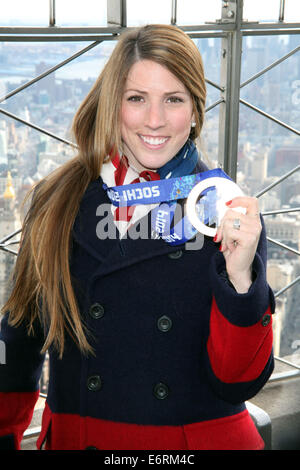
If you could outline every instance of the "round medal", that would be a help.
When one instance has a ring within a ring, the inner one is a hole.
[[[216,235],[217,229],[223,216],[228,209],[225,203],[237,196],[243,196],[243,192],[236,183],[229,179],[220,177],[211,177],[203,180],[193,187],[189,194],[186,207],[188,219],[194,227],[201,233],[208,236],[213,237]],[[245,213],[245,208],[239,207],[233,209],[239,212]],[[214,225],[214,227],[210,227],[209,225]]]

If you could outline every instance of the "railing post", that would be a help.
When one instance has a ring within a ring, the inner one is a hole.
[[[49,0],[49,26],[52,27],[56,25],[55,5],[55,0]]]
[[[284,20],[285,3],[285,0],[280,0],[279,17],[279,22],[283,22]]]
[[[177,21],[177,0],[172,0],[171,11],[171,23],[172,25],[176,25]]]
[[[107,0],[107,21],[108,25],[111,25],[125,27],[127,26],[127,9],[126,0]]]
[[[232,32],[230,30],[222,40],[221,51],[221,78],[220,76],[221,87],[225,90],[220,93],[224,101],[220,105],[219,136],[219,148],[218,163],[233,180],[236,180],[238,147],[239,113],[240,85],[242,44],[242,37],[241,26],[243,14],[243,0],[235,0],[231,1],[223,2],[221,23],[225,23],[234,22],[235,26]]]

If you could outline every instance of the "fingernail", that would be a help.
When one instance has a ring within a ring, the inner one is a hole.
[[[220,244],[219,249],[219,251],[222,251],[222,244]]]
[[[216,242],[218,237],[217,233],[213,239],[214,242]]]
[[[229,201],[225,203],[228,207],[232,202],[232,200]]]

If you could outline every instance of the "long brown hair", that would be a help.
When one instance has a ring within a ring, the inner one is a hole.
[[[73,131],[78,148],[77,156],[43,179],[31,192],[29,196],[33,194],[31,206],[24,220],[20,248],[14,271],[12,292],[1,312],[9,311],[9,321],[12,326],[17,326],[26,320],[29,332],[33,331],[35,319],[39,319],[46,328],[47,334],[43,349],[44,352],[52,345],[57,349],[61,357],[64,351],[65,331],[71,335],[83,353],[90,353],[92,349],[87,339],[87,331],[82,321],[72,285],[69,263],[72,239],[72,229],[82,196],[90,182],[99,176],[102,165],[113,148],[122,148],[120,129],[120,109],[124,86],[131,66],[139,60],[145,59],[152,60],[166,67],[185,85],[191,95],[196,126],[191,128],[190,138],[194,140],[199,136],[203,124],[206,93],[203,66],[201,56],[194,42],[179,28],[167,25],[149,25],[123,33],[103,70],[91,90],[78,109],[73,122]]]

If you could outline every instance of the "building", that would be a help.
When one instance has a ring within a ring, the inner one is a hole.
[[[286,242],[288,245],[294,247],[299,250],[300,246],[300,220],[296,217],[289,216],[281,214],[274,217],[269,217],[271,216],[265,218],[266,230],[267,234],[270,238],[278,240],[284,243]]]
[[[1,120],[0,123],[0,165],[3,164],[7,165],[8,161],[7,156],[7,148],[8,150],[7,142],[6,123],[5,121]]]
[[[283,288],[291,282],[293,278],[294,272],[294,266],[290,263],[283,263],[282,260],[276,259],[272,259],[268,261],[267,270],[267,278],[270,285],[275,292],[276,292]],[[281,341],[282,332],[286,322],[287,310],[287,301],[286,294],[282,294],[277,301],[276,306],[276,314],[273,319],[274,348],[274,352],[276,355],[280,355],[280,351]]]
[[[12,181],[11,173],[8,171],[5,190],[0,199],[0,241],[21,227],[20,220],[15,206],[16,196]],[[15,262],[16,256],[3,250],[0,250],[0,305],[2,306],[6,300],[9,294],[9,281]],[[12,250],[17,251],[17,246],[13,245]]]

